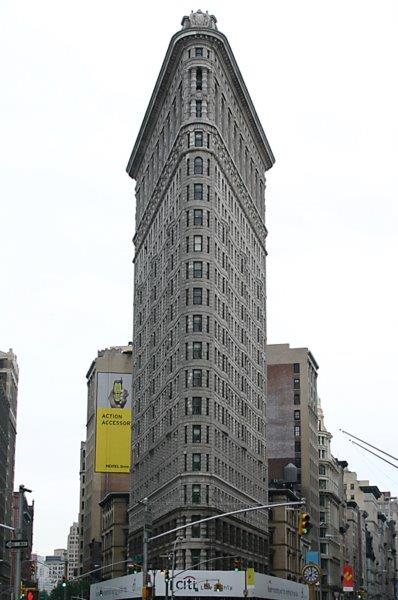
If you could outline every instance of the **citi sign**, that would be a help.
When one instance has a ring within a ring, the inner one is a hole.
[[[197,581],[194,577],[190,576],[186,576],[176,580],[175,585],[176,590],[192,590],[197,592],[201,590],[209,590],[213,588],[209,580],[203,580]],[[233,586],[223,584],[223,589],[226,591],[231,591]]]

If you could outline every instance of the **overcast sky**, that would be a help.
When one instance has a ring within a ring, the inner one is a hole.
[[[79,445],[85,434],[86,392],[85,375],[99,348],[127,343],[132,337],[134,182],[126,175],[125,168],[170,39],[179,28],[182,16],[199,7],[217,15],[219,29],[227,35],[277,161],[267,177],[266,210],[268,233],[268,342],[310,347],[320,366],[318,384],[328,426],[334,435],[334,453],[357,471],[359,477],[398,494],[398,474],[389,466],[355,448],[337,430],[343,427],[396,455],[397,425],[397,360],[398,98],[397,87],[398,5],[396,0],[333,0],[268,0],[241,3],[213,0],[202,6],[180,1],[137,2],[132,0],[1,0],[0,9],[1,91],[0,95],[1,247],[0,349],[13,348],[19,358],[20,380],[15,487],[22,483],[34,490],[35,510],[34,548],[43,555],[65,545],[68,529],[78,515]]]

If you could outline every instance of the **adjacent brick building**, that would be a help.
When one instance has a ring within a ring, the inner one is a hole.
[[[267,366],[268,386],[267,409],[267,444],[269,463],[270,479],[283,480],[283,467],[292,462],[298,468],[297,488],[306,500],[306,507],[311,516],[312,527],[310,535],[313,550],[319,550],[319,495],[318,491],[319,463],[318,450],[317,377],[318,365],[312,353],[306,348],[290,348],[289,344],[267,345]]]

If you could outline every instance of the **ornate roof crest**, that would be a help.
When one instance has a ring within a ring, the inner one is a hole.
[[[217,20],[214,15],[209,15],[208,10],[204,13],[200,9],[194,13],[192,10],[190,16],[184,16],[181,23],[183,29],[192,28],[208,28],[217,30]]]

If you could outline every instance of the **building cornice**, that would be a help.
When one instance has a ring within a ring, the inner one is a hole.
[[[192,37],[206,37],[217,43],[225,62],[230,76],[235,86],[235,89],[248,117],[253,130],[259,151],[267,170],[274,164],[275,159],[253,104],[226,36],[218,31],[207,28],[189,28],[178,32],[172,37],[140,129],[126,169],[131,178],[136,179],[139,168],[145,154],[145,149],[151,136],[156,119],[154,117],[161,109],[163,97],[168,91],[167,84],[177,64],[177,56],[181,52],[185,42]]]

